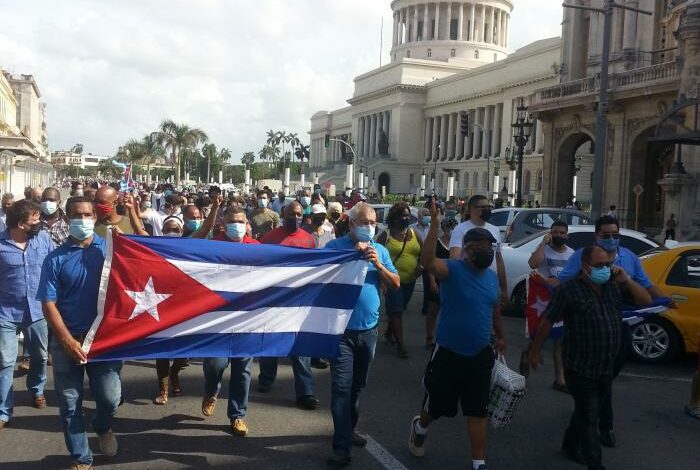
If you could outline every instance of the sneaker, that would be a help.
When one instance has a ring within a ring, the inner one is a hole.
[[[331,467],[335,467],[337,468],[344,467],[349,465],[351,461],[351,457],[349,454],[337,451],[335,451],[333,455],[327,459],[327,465]]]
[[[231,423],[232,428],[234,434],[241,437],[245,437],[248,432],[248,428],[246,422],[240,418],[235,418]]]
[[[0,421],[0,431],[1,431],[7,427],[8,423],[7,421],[1,420]]]
[[[367,443],[367,439],[359,434],[355,431],[353,431],[352,436],[352,445],[356,446],[357,447],[365,447]]]
[[[71,464],[70,469],[71,470],[92,470],[93,468],[92,464],[87,464],[75,462]]]
[[[311,395],[308,395],[298,398],[296,402],[299,407],[306,410],[315,410],[319,404],[319,400],[315,396]]]
[[[610,448],[614,448],[616,445],[616,436],[613,430],[609,430],[607,431],[600,431],[600,441],[601,445]]]
[[[416,425],[419,421],[421,417],[417,416],[412,419],[411,425],[411,429],[409,441],[409,450],[413,456],[418,457],[423,457],[424,455],[425,449],[424,445],[427,434],[421,435],[416,432]]]
[[[116,438],[111,430],[110,430],[103,434],[98,435],[99,445],[100,450],[102,454],[109,457],[114,457],[117,453],[118,447]]]
[[[217,398],[213,397],[208,398],[206,397],[202,399],[201,411],[203,415],[209,417],[213,415],[215,411]]]

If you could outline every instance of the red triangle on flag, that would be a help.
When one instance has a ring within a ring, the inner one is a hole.
[[[142,339],[207,312],[215,311],[229,302],[177,268],[161,256],[135,240],[114,234],[110,271],[104,306],[104,313],[89,350],[89,357],[96,357],[109,350]],[[137,308],[137,299],[139,304],[146,308]]]

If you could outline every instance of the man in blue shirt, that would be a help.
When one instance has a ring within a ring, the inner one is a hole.
[[[51,344],[55,386],[66,444],[76,469],[91,468],[93,458],[85,430],[82,409],[84,374],[88,374],[91,393],[97,405],[92,421],[93,428],[98,435],[100,450],[104,455],[115,456],[117,451],[117,442],[111,430],[111,421],[116,412],[121,396],[120,372],[122,365],[121,361],[86,363],[86,355],[82,348],[82,343],[96,317],[99,287],[105,252],[105,240],[94,234],[95,213],[92,201],[81,196],[69,199],[66,209],[69,220],[70,238],[47,257],[43,265],[37,298],[42,302],[44,314],[53,332]]]
[[[647,290],[652,298],[664,297],[663,293],[657,286],[653,285],[645,273],[637,255],[625,247],[620,246],[619,222],[613,217],[606,215],[597,220],[595,227],[596,245],[600,246],[608,254],[610,262],[627,273],[632,280]],[[600,405],[601,409],[600,413],[599,430],[602,444],[607,447],[616,447],[616,438],[613,427],[612,388],[609,393],[604,397]],[[583,249],[578,249],[569,259],[564,269],[558,276],[559,283],[563,283],[577,277],[582,268],[582,255]],[[613,379],[620,373],[628,354],[629,347],[632,341],[630,327],[623,323],[621,348],[616,360]],[[671,307],[676,308],[672,303]]]
[[[27,378],[27,388],[33,395],[35,408],[44,408],[46,404],[44,393],[46,378],[48,331],[46,321],[43,317],[40,303],[36,299],[42,264],[49,253],[54,249],[54,244],[47,232],[41,230],[40,206],[31,200],[21,200],[8,209],[6,216],[7,229],[0,233],[0,311],[0,431],[9,422],[13,411],[13,371],[18,351],[17,335],[23,330],[25,335],[24,341],[30,356],[30,366]]]
[[[326,249],[358,249],[370,263],[363,287],[340,342],[338,357],[331,360],[332,395],[331,408],[334,425],[333,448],[334,453],[327,461],[328,465],[334,467],[342,467],[349,464],[352,445],[363,447],[367,441],[354,431],[359,415],[358,405],[360,392],[366,385],[370,365],[374,356],[376,344],[380,302],[380,285],[393,290],[400,287],[400,279],[397,271],[386,248],[373,241],[377,223],[375,210],[368,204],[358,203],[349,214],[350,234],[326,244]]]
[[[492,335],[496,336],[495,347],[501,354],[506,350],[500,311],[498,275],[490,268],[495,256],[494,246],[498,241],[489,231],[481,227],[472,228],[463,236],[461,251],[464,258],[447,260],[436,258],[436,246],[440,223],[434,198],[431,209],[431,226],[423,246],[421,258],[422,265],[440,282],[441,310],[436,335],[436,344],[426,370],[423,382],[426,391],[421,413],[412,419],[409,443],[409,450],[415,457],[423,457],[425,450],[425,441],[430,423],[441,417],[454,417],[457,413],[459,403],[467,419],[472,457],[472,469],[477,470],[487,470],[485,455],[487,420],[487,409],[489,401],[491,374],[494,363],[494,351],[490,344]]]

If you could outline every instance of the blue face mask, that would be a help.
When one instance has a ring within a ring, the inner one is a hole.
[[[359,242],[368,242],[374,238],[375,232],[375,226],[371,225],[362,225],[355,227],[353,232],[355,236]]]
[[[83,241],[90,237],[94,234],[94,229],[95,221],[92,219],[70,219],[69,230],[70,235],[78,240]]]
[[[613,252],[617,251],[619,247],[620,241],[619,239],[613,239],[605,238],[607,239],[602,239],[598,240],[597,244],[607,252]]]
[[[189,231],[194,232],[198,231],[201,227],[203,222],[202,221],[202,220],[191,219],[186,221],[185,224],[186,227]]]
[[[243,239],[246,233],[246,224],[242,223],[226,223],[226,234],[228,238],[237,241]]]
[[[611,268],[607,266],[598,268],[594,267],[591,268],[590,276],[591,282],[597,285],[602,285],[609,281],[611,274]]]
[[[423,225],[429,225],[431,220],[431,216],[423,216],[422,219]]]
[[[301,205],[305,207],[309,205],[311,201],[311,198],[307,196],[303,196],[302,198],[301,196]]]
[[[164,192],[164,196],[167,197],[173,194],[173,191],[171,190],[165,190]]]

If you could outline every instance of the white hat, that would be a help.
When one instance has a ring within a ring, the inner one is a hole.
[[[326,214],[326,208],[321,204],[314,204],[312,207],[312,213],[315,214]]]

